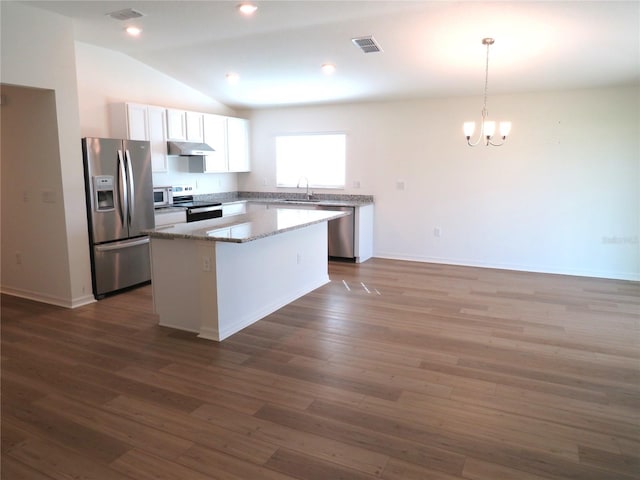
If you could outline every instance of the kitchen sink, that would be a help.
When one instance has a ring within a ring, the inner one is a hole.
[[[284,199],[285,202],[300,203],[320,203],[320,200],[302,199]]]

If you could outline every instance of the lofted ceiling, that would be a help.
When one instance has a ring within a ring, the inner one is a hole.
[[[446,1],[255,1],[258,11],[250,18],[239,15],[236,1],[47,1],[24,2],[74,19],[75,40],[122,52],[232,107],[238,108],[451,96],[480,95],[483,91],[486,47],[481,44],[482,37],[496,38],[490,52],[489,93],[504,93],[633,84],[640,84],[640,1],[615,2],[557,1],[460,2]],[[365,54],[350,41],[353,37],[373,35],[383,52]],[[106,14],[131,7],[145,16],[129,21],[115,20]],[[140,38],[130,38],[123,28],[132,23],[144,29]],[[324,75],[320,68],[323,63],[335,63],[337,70],[333,75]],[[237,85],[230,85],[224,76],[233,71],[241,77]]]

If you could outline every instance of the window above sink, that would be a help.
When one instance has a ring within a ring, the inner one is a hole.
[[[282,135],[276,137],[276,181],[277,187],[300,187],[300,178],[308,178],[308,188],[328,188],[341,189],[345,188],[346,142],[346,133],[315,133]]]

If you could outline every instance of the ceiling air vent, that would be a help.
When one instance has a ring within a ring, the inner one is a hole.
[[[353,44],[360,48],[364,53],[370,53],[381,52],[382,50],[373,37],[374,36],[369,36],[357,37],[352,39]]]
[[[144,16],[144,14],[131,8],[127,8],[129,9],[125,9],[106,14],[116,20],[124,21]]]

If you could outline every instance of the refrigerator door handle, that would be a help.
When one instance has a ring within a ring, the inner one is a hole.
[[[125,224],[125,212],[128,212],[128,192],[125,187],[125,183],[127,183],[124,162],[122,156],[122,150],[118,150],[117,155],[119,174],[118,182],[119,206],[122,222],[122,226],[126,225]]]
[[[123,242],[119,242],[116,244],[103,245],[99,245],[95,246],[96,251],[102,252],[118,250],[125,248],[133,247],[143,245],[149,243],[149,237],[145,237],[138,240],[132,241]]]
[[[125,155],[127,167],[127,172],[129,191],[129,197],[128,220],[130,226],[133,221],[133,215],[135,211],[135,183],[133,174],[132,166],[129,149],[125,150]]]

